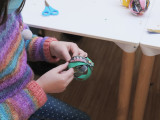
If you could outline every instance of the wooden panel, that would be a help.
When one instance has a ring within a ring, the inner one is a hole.
[[[117,115],[117,119],[115,120],[128,120],[128,114],[130,99],[132,84],[133,73],[135,61],[135,53],[129,53],[123,52],[122,62],[121,67],[121,73],[119,83],[119,88],[118,98]]]
[[[145,109],[148,96],[151,80],[152,73],[154,65],[155,56],[147,56],[143,55],[142,58],[140,67],[138,80],[137,82],[135,95],[133,107],[133,120],[143,120],[144,114]]]

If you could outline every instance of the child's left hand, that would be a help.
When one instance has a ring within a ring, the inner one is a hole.
[[[50,44],[50,48],[51,54],[52,56],[56,56],[57,58],[62,59],[66,61],[69,61],[71,58],[70,52],[72,54],[72,58],[74,56],[80,56],[87,57],[87,53],[85,52],[77,46],[77,44],[70,42],[56,41],[52,41]]]

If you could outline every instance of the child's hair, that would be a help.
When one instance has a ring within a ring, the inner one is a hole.
[[[8,3],[11,1],[9,0],[0,0],[0,25],[1,25],[6,22],[6,21],[8,17]],[[22,4],[20,6],[16,11],[16,13],[20,13],[24,6],[25,2],[25,0],[23,0]]]

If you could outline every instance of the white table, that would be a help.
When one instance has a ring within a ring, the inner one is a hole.
[[[139,45],[142,33],[147,19],[149,15],[149,12],[142,16],[138,17],[132,15],[128,9],[120,5],[120,0],[47,0],[51,6],[59,11],[59,16],[54,16],[44,17],[41,15],[44,8],[44,0],[27,0],[26,4],[24,8],[23,13],[24,22],[33,27],[50,30],[66,33],[89,37],[113,42],[119,46],[123,51],[123,56],[120,81],[119,90],[118,111],[117,120],[127,120],[129,102],[130,100],[130,93],[134,66],[135,52]]]
[[[151,76],[152,74],[155,57],[155,56],[160,54],[160,34],[149,34],[147,31],[148,27],[150,29],[160,29],[160,17],[159,13],[160,9],[159,4],[160,6],[160,0],[154,0],[153,3],[149,17],[147,24],[144,29],[142,35],[143,36],[140,42],[140,46],[142,50],[143,55],[142,56],[140,68],[139,75],[138,79],[137,84],[136,90],[134,103],[133,108],[133,120],[143,120],[144,113],[147,99],[148,95],[149,88],[151,80]]]

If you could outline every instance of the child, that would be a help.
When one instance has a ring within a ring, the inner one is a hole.
[[[22,18],[20,12],[24,6],[25,0],[0,0],[0,120],[24,120],[28,119],[33,120],[39,120],[43,119],[52,120],[88,120],[89,118],[86,114],[50,96],[46,95],[46,93],[58,93],[64,91],[67,86],[73,79],[74,72],[73,69],[66,70],[68,62],[71,58],[69,53],[71,52],[73,56],[80,55],[86,57],[87,53],[82,50],[74,43],[57,41],[55,38],[45,37],[44,38],[35,36],[35,35],[31,36],[31,39],[24,39],[21,34],[24,30],[29,28],[23,24]],[[40,61],[56,62],[60,59],[63,59],[67,62],[49,71],[43,75],[36,81],[33,80],[34,76],[31,69],[27,63],[27,59],[34,61]]]

